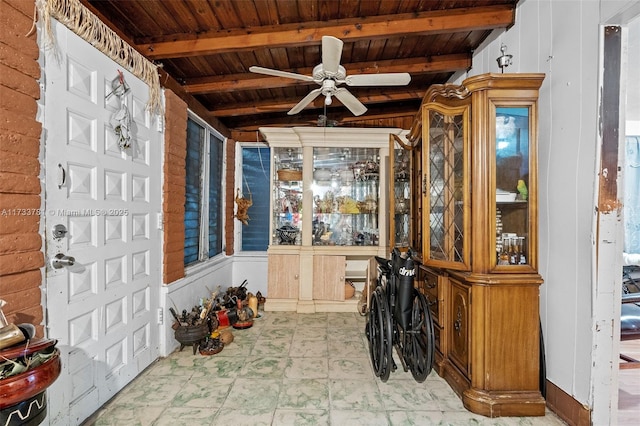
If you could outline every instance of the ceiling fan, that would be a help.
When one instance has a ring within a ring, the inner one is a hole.
[[[291,115],[297,114],[321,94],[325,96],[325,105],[331,105],[333,95],[355,115],[360,116],[368,110],[360,101],[345,88],[336,87],[343,83],[349,86],[394,86],[407,85],[411,79],[410,73],[394,73],[362,74],[347,76],[345,68],[340,63],[344,43],[340,39],[330,36],[322,36],[322,63],[314,67],[311,76],[255,66],[248,68],[251,72],[279,77],[290,78],[308,82],[314,82],[322,87],[313,90],[286,114]]]

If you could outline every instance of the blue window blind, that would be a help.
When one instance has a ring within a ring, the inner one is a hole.
[[[200,228],[201,214],[201,191],[202,157],[204,128],[193,121],[189,119],[187,125],[187,143],[186,168],[186,186],[185,217],[184,221],[185,229],[184,264],[187,265],[198,261],[199,255]]]
[[[223,173],[223,141],[211,134],[210,136],[209,175],[209,235],[208,256],[212,257],[222,252],[222,239],[223,221],[222,198],[222,189],[221,185]]]
[[[184,264],[188,265],[203,261],[222,253],[223,241],[223,187],[224,141],[211,129],[189,117],[187,124],[186,184],[185,215],[184,219],[185,229]]]
[[[269,187],[270,183],[269,179],[270,169],[270,149],[266,147],[243,147],[242,152],[242,168],[243,182],[242,193],[245,198],[249,197],[250,191],[253,203],[248,212],[250,219],[248,225],[242,225],[242,251],[266,251],[269,243],[270,194]]]

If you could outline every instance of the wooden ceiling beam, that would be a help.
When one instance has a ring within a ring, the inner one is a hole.
[[[319,44],[323,35],[332,35],[346,42],[422,34],[436,34],[496,29],[511,26],[515,21],[515,7],[511,5],[497,5],[482,7],[442,10],[425,12],[346,19],[326,22],[297,23],[284,25],[255,27],[248,30],[217,31],[196,36],[190,35],[171,35],[140,43],[136,47],[151,59],[175,58],[218,54],[258,49]]]
[[[300,99],[289,99],[287,100],[278,100],[248,103],[243,105],[241,104],[235,104],[225,108],[221,108],[210,111],[210,115],[216,117],[232,117],[288,111],[298,103]],[[424,97],[425,91],[415,91],[404,91],[389,93],[383,93],[372,95],[357,95],[358,99],[365,104],[371,104],[421,99]],[[336,99],[336,105],[341,104]]]
[[[238,142],[266,142],[258,130],[232,130],[231,135],[231,139],[232,139]]]
[[[419,99],[395,103],[392,108],[384,104],[378,104],[371,107],[364,115],[358,116],[353,115],[345,108],[333,108],[327,111],[326,113],[330,121],[337,121],[339,126],[343,124],[351,126],[357,126],[361,123],[377,120],[392,120],[396,118],[409,117],[412,121],[420,107]],[[254,116],[229,117],[227,120],[234,131],[254,131],[263,126],[278,126],[287,127],[316,125],[319,115],[322,114],[321,110],[306,109],[296,115],[276,114]],[[256,140],[255,136],[250,140]]]
[[[308,126],[315,126],[317,122],[319,114],[310,112],[305,112],[292,116],[283,115],[282,117],[242,117],[234,118],[232,127],[234,132],[244,133],[244,136],[238,136],[237,140],[256,141],[256,135],[243,132],[253,132],[257,131],[259,127],[272,126],[285,127]],[[402,105],[390,109],[385,107],[373,108],[364,115],[359,117],[354,116],[348,111],[337,112],[333,111],[327,113],[330,121],[337,121],[339,128],[341,125],[358,126],[365,122],[391,120],[401,118],[413,119],[419,106],[415,102]],[[394,127],[391,125],[387,125],[379,123],[372,127]]]
[[[412,75],[442,72],[451,72],[470,69],[472,61],[471,54],[464,53],[438,56],[367,62],[344,64],[348,75],[361,74],[407,72]],[[292,79],[279,77],[263,76],[252,73],[241,73],[189,79],[183,87],[187,93],[196,94],[245,90],[255,90],[314,84]],[[312,75],[312,68],[303,68],[289,71],[305,75]]]

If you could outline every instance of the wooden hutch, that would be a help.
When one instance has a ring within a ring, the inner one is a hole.
[[[545,74],[483,74],[466,79],[462,85],[434,85],[427,91],[418,118],[409,134],[411,154],[411,245],[421,252],[422,260],[418,283],[430,300],[436,328],[436,370],[452,387],[470,411],[491,417],[545,415],[545,402],[541,390],[539,307],[539,287],[543,280],[538,271],[538,194],[537,163],[538,92]]]

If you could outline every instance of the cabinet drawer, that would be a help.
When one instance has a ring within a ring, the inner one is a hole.
[[[441,297],[441,291],[440,276],[424,268],[420,268],[419,281],[419,289],[425,296],[429,304],[429,308],[432,314],[433,320],[440,325],[444,324],[442,316],[444,310],[442,309],[443,297]]]

